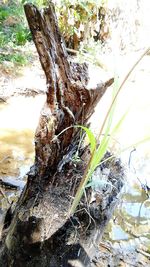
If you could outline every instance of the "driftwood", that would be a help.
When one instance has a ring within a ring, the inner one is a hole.
[[[40,61],[46,76],[47,84],[47,100],[42,110],[35,136],[35,162],[28,174],[28,178],[27,183],[19,199],[13,214],[13,218],[8,228],[3,233],[3,238],[1,243],[0,260],[0,266],[12,266],[16,267],[31,266],[53,267],[66,266],[92,266],[92,260],[95,255],[96,248],[102,236],[106,224],[111,216],[117,200],[117,196],[123,184],[122,179],[122,169],[118,160],[110,161],[97,169],[94,175],[112,182],[113,187],[106,186],[100,189],[87,189],[76,212],[72,217],[68,217],[68,212],[84,172],[85,168],[90,156],[89,149],[79,145],[84,134],[77,128],[73,128],[63,131],[66,128],[78,124],[87,126],[88,120],[93,113],[96,105],[103,95],[109,86],[113,83],[113,78],[100,85],[95,88],[88,89],[88,68],[86,64],[81,65],[76,63],[70,62],[66,50],[64,43],[59,31],[53,5],[51,2],[49,7],[40,12],[34,5],[28,4],[25,5],[25,12],[39,56]],[[79,163],[75,157],[77,151],[80,158]]]

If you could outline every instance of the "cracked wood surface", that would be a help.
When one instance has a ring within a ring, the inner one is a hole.
[[[87,89],[88,77],[88,68],[87,64],[81,64],[70,62],[64,42],[59,31],[53,4],[52,4],[41,13],[35,6],[27,4],[25,7],[25,11],[29,25],[39,56],[40,61],[46,76],[47,86],[47,100],[43,108],[39,124],[37,129],[35,138],[36,146],[36,162],[42,176],[47,168],[47,164],[51,168],[55,164],[55,166],[62,157],[62,153],[66,147],[70,144],[72,138],[77,130],[73,129],[73,128],[61,135],[57,141],[54,141],[54,136],[58,134],[67,127],[76,124],[85,124],[87,120],[92,114],[94,112],[94,108],[109,86],[113,83],[113,78],[103,84],[97,85],[97,88]]]

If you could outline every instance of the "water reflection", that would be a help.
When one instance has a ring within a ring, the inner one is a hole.
[[[132,248],[136,249],[142,246],[147,250],[150,246],[150,192],[145,192],[147,191],[142,189],[141,184],[137,178],[137,176],[131,170],[128,172],[126,185],[123,189],[122,198],[121,202],[115,211],[113,219],[110,222],[107,229],[105,238],[108,239],[118,248],[118,243],[119,245],[121,241],[121,247],[127,248]],[[131,178],[132,175],[132,180]]]

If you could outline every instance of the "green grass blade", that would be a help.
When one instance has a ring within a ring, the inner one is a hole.
[[[96,148],[96,139],[93,133],[89,128],[88,128],[84,126],[78,125],[73,127],[78,127],[84,130],[86,133],[88,137],[90,146],[91,153],[93,153],[93,152]]]
[[[106,121],[105,122],[106,130],[104,130],[104,137],[102,139],[101,144],[100,144],[96,153],[95,158],[93,161],[94,165],[93,167],[96,168],[96,166],[97,166],[104,155],[105,154],[108,147],[109,142],[110,138],[110,131],[112,124],[114,116],[114,114],[116,106],[117,99],[116,99],[113,106],[112,106],[108,117]],[[114,99],[119,87],[118,81],[118,77],[115,75],[113,90],[112,102]]]
[[[113,158],[118,156],[122,153],[128,150],[133,148],[134,146],[134,148],[144,143],[149,142],[150,142],[150,136],[148,136],[143,139],[137,142],[126,147],[122,149],[118,152],[116,154],[112,155],[109,157],[100,162],[99,166],[105,162]]]
[[[99,140],[103,133],[104,128],[106,128],[104,135],[101,142],[96,152],[96,149],[94,149],[95,145],[91,148],[92,152],[91,157],[85,171],[84,175],[78,188],[73,203],[69,212],[69,216],[73,213],[74,213],[76,208],[79,203],[83,193],[84,189],[92,174],[104,155],[107,149],[110,138],[110,137],[109,133],[111,128],[114,111],[116,103],[116,101],[121,90],[122,90],[123,86],[130,75],[135,68],[145,55],[149,52],[150,48],[148,48],[135,63],[132,68],[128,72],[120,86],[115,85],[114,89],[115,93],[115,95],[113,99],[105,117],[98,136],[97,140]],[[119,121],[115,127],[112,132],[113,133],[118,130],[122,123],[126,115],[127,114],[124,114]],[[134,145],[135,146],[147,141],[150,140],[150,136],[142,140]],[[126,150],[134,146],[132,144],[132,146],[126,148],[119,153],[121,153]],[[103,160],[103,162],[104,162],[113,157],[115,156],[112,156],[107,159]]]
[[[104,128],[106,124],[106,122],[109,116],[112,109],[112,107],[115,103],[117,98],[118,98],[118,96],[122,90],[123,87],[129,77],[135,68],[143,58],[146,54],[147,55],[150,50],[150,46],[149,48],[147,48],[137,61],[135,63],[129,71],[125,77],[123,81],[119,87],[116,94],[115,95],[115,96],[109,108],[105,117],[99,133],[98,139],[100,138],[103,132]]]
[[[90,171],[86,176],[83,183],[81,184],[80,185],[77,190],[76,194],[70,209],[69,212],[69,216],[74,213],[81,199],[85,188],[87,183],[88,183],[88,182],[90,178]]]
[[[98,165],[106,152],[108,147],[110,137],[105,138],[104,136],[103,142],[99,145],[99,146],[96,152],[93,157],[91,164],[91,168],[92,172],[93,173],[95,169]]]
[[[118,131],[124,121],[126,117],[129,112],[129,108],[121,117],[117,123],[116,124],[111,133],[111,137]]]
[[[76,208],[78,205],[80,201],[83,194],[85,188],[89,180],[92,175],[94,170],[93,171],[92,166],[90,169],[90,167],[92,164],[92,160],[94,160],[94,153],[91,158],[91,162],[87,165],[89,166],[84,175],[82,180],[81,181],[80,186],[79,186],[73,202],[70,209],[69,214],[69,216],[75,212]],[[103,163],[119,155],[125,151],[132,148],[137,146],[148,141],[150,141],[150,136],[148,136],[143,139],[121,150],[120,151],[120,152],[115,154],[100,162],[99,166]],[[106,145],[105,143],[105,145],[104,148]],[[99,158],[100,160],[100,155]],[[97,168],[96,164],[95,165]],[[102,154],[101,155],[102,157]]]
[[[80,125],[73,125],[75,126],[70,126],[61,131],[53,140],[56,138],[57,138],[66,131],[72,128],[79,128],[83,129],[86,133],[88,137],[90,146],[91,153],[93,153],[93,152],[96,148],[96,139],[92,131],[88,128],[84,126]]]
[[[111,128],[112,123],[114,116],[116,106],[117,100],[116,98],[114,102],[114,103],[111,108],[110,111],[109,115],[106,121],[107,126],[106,131],[103,131],[107,133],[105,134],[108,135]],[[119,86],[118,76],[115,75],[114,84],[113,83],[113,88],[112,103],[117,93]]]

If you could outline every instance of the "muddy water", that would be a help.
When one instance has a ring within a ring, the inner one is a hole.
[[[37,126],[41,108],[42,108],[45,98],[44,96],[29,97],[27,98],[19,96],[20,97],[13,98],[6,104],[1,103],[0,106],[0,178],[6,182],[15,184],[15,185],[19,186],[20,190],[22,189],[26,181],[26,174],[33,163],[34,157],[34,133]],[[16,196],[19,192],[8,190],[3,190],[10,203]],[[6,210],[9,205],[7,199],[0,195],[1,204],[0,205],[1,210],[0,213],[2,213]]]

